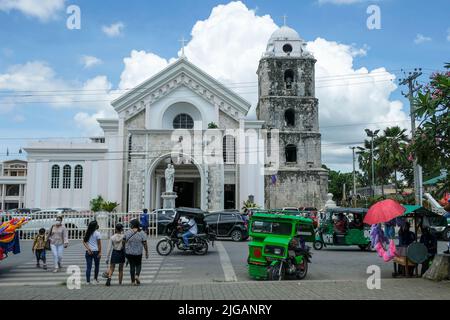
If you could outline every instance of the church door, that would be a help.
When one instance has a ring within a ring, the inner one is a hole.
[[[175,182],[174,185],[174,192],[176,192],[178,197],[177,196],[176,203],[176,207],[194,207],[194,183],[188,182]]]

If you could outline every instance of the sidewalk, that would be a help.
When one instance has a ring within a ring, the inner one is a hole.
[[[201,284],[193,284],[143,285],[139,287],[125,286],[120,287],[116,285],[108,288],[103,285],[91,286],[82,286],[80,290],[68,290],[64,285],[47,287],[3,287],[0,293],[0,300],[34,300],[38,299],[51,300],[78,300],[82,299],[93,300],[109,300],[113,299],[140,300],[261,300],[269,299],[300,300],[352,299],[369,300],[418,299],[418,300],[437,299],[450,300],[450,282],[448,281],[438,283],[422,279],[383,279],[380,290],[368,290],[365,281],[315,281],[255,282],[232,282]]]

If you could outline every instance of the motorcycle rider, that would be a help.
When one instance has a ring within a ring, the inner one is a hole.
[[[187,230],[186,232],[182,234],[183,244],[184,242],[184,246],[187,250],[189,247],[189,238],[197,234],[198,232],[197,224],[194,218],[191,217],[187,219],[183,217],[184,218],[181,222],[184,230],[188,229]]]

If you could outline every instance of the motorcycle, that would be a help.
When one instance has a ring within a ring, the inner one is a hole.
[[[289,250],[290,253],[285,258],[278,260],[273,261],[270,265],[268,269],[268,276],[269,280],[280,281],[286,278],[286,276],[295,276],[298,280],[302,280],[306,277],[308,270],[308,263],[311,263],[311,259],[312,255],[310,252],[310,247],[306,246],[305,248],[295,250]]]

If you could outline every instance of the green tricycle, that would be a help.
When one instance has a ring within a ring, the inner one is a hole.
[[[305,242],[314,242],[314,233],[313,222],[311,219],[283,213],[278,214],[267,212],[257,212],[252,215],[249,224],[249,234],[252,239],[249,245],[248,266],[249,276],[254,279],[261,280],[282,280],[289,276],[292,276],[298,279],[304,279],[308,271],[308,263],[310,263],[311,255],[309,248]]]
[[[323,213],[324,217],[320,221],[319,225],[316,231],[315,240],[313,246],[315,250],[320,250],[325,246],[349,246],[356,245],[363,251],[371,249],[370,231],[370,227],[362,222],[368,210],[364,208],[351,208],[337,207],[335,208],[329,208]]]

